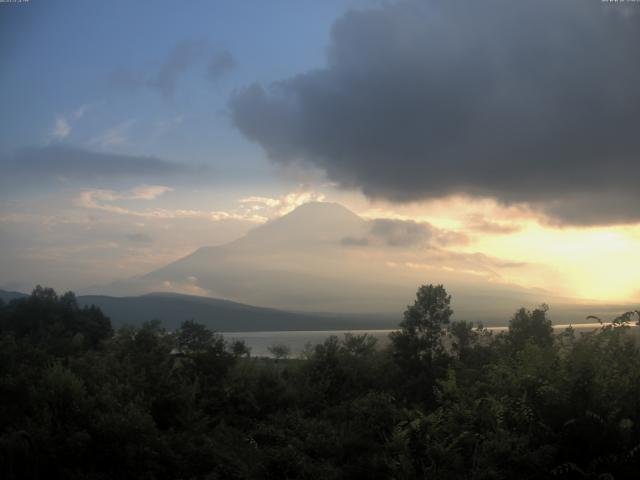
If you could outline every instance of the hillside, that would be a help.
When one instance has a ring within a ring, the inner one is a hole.
[[[315,330],[391,328],[397,324],[397,319],[380,316],[352,315],[306,314],[259,307],[218,299],[188,295],[165,293],[154,293],[139,296],[125,297],[116,297],[93,295],[81,296],[77,298],[81,305],[97,305],[111,318],[114,325],[129,324],[138,325],[145,321],[156,319],[161,320],[166,328],[175,329],[185,320],[192,319],[204,324],[211,329],[223,332],[298,330]]]
[[[27,296],[27,294],[19,292],[2,290],[0,288],[0,300],[6,303],[10,302],[10,301],[15,299],[20,298]]]
[[[161,320],[164,328],[175,329],[185,320],[193,319],[213,330],[223,332],[299,330],[330,330],[392,328],[397,324],[398,319],[391,316],[373,315],[344,315],[299,313],[259,307],[218,299],[188,295],[167,293],[153,293],[139,296],[118,297],[99,295],[81,295],[76,298],[81,306],[96,305],[108,316],[116,327],[124,324],[137,325],[156,319]],[[6,302],[26,296],[25,293],[0,291],[0,299]]]

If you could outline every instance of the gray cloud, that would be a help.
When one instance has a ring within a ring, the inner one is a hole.
[[[527,2],[488,0],[482,2],[434,1],[403,1],[375,9],[348,12],[333,25],[326,66],[275,83],[268,88],[255,84],[235,92],[229,103],[232,120],[244,135],[260,144],[274,161],[286,163],[303,161],[325,170],[329,178],[345,188],[359,188],[369,197],[401,202],[460,194],[495,198],[504,203],[528,203],[562,223],[583,224],[633,222],[640,220],[640,191],[636,184],[640,174],[640,140],[637,123],[640,113],[640,60],[636,47],[640,42],[640,10],[634,5],[609,4],[598,0],[543,0]]]
[[[150,75],[144,75],[136,74],[125,68],[120,68],[112,73],[112,82],[122,87],[131,89],[146,88],[156,91],[166,97],[171,97],[175,92],[179,79],[191,68],[208,58],[206,77],[209,81],[214,81],[228,71],[234,68],[236,64],[235,59],[231,53],[225,50],[213,50],[206,41],[184,41],[176,45],[164,60],[157,71]]]
[[[172,95],[174,91],[179,77],[202,57],[206,50],[206,44],[203,42],[182,42],[175,46],[169,55],[163,63],[157,73],[146,81],[147,86],[156,89],[162,94],[166,96]]]
[[[170,162],[153,157],[94,152],[74,147],[57,145],[51,145],[44,147],[23,149],[12,155],[8,155],[0,159],[0,164],[5,174],[4,179],[8,181],[16,176],[21,177],[50,179],[52,177],[63,177],[69,179],[102,178],[135,177],[155,178],[170,175],[190,173],[193,169],[188,166]]]
[[[149,244],[153,243],[153,239],[148,235],[143,233],[134,233],[130,234],[127,234],[126,237],[130,242],[141,244]]]
[[[365,237],[356,237],[348,236],[341,239],[340,242],[341,245],[349,247],[368,246],[369,244],[369,239]]]
[[[341,241],[342,246],[376,246],[399,247],[439,246],[443,247],[453,244],[465,243],[468,239],[464,234],[456,232],[439,229],[426,222],[417,222],[408,220],[384,219],[375,219],[367,222],[367,231],[365,235],[360,237],[344,237]]]
[[[206,75],[208,80],[215,81],[221,76],[227,72],[235,68],[236,64],[236,61],[229,51],[223,50],[212,54],[207,66],[207,71]]]

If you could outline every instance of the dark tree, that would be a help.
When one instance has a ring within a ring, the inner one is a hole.
[[[531,311],[524,308],[519,309],[514,315],[509,324],[508,337],[510,342],[516,349],[520,349],[530,342],[541,347],[548,347],[552,345],[554,341],[553,334],[553,329],[551,320],[547,318],[548,306],[545,303],[538,308]]]
[[[400,324],[401,330],[392,334],[391,338],[397,356],[410,363],[423,363],[430,366],[434,357],[442,352],[442,336],[453,312],[450,306],[451,297],[442,285],[424,285],[418,289],[414,305],[408,306],[404,314],[404,319]]]
[[[291,349],[288,345],[280,343],[276,343],[268,347],[267,349],[276,360],[284,359],[288,358],[291,354]]]
[[[453,313],[450,307],[451,297],[442,285],[430,285],[422,285],[418,290],[414,304],[408,307],[404,313],[404,319],[400,324],[401,330],[390,335],[394,357],[401,369],[404,379],[404,388],[408,397],[425,400],[431,399],[435,379],[441,372],[442,364],[446,362],[445,353],[442,341],[447,326]]]
[[[182,323],[177,332],[177,345],[180,351],[184,353],[202,353],[208,350],[219,348],[220,337],[216,335],[204,325],[198,323],[193,320],[189,320]]]

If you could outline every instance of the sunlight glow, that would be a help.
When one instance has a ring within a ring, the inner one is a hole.
[[[469,235],[470,241],[467,245],[457,246],[456,250],[468,253],[481,253],[504,261],[524,264],[521,268],[502,269],[499,273],[500,280],[531,288],[541,288],[557,295],[597,303],[634,302],[640,300],[640,226],[560,227],[549,225],[543,217],[525,207],[515,206],[502,206],[492,200],[476,200],[463,197],[453,197],[446,199],[400,206],[384,204],[379,202],[360,212],[365,218],[387,218],[427,222],[439,228],[453,230]],[[514,227],[512,232],[506,227]]]

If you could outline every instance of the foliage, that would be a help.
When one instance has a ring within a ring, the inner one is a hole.
[[[284,359],[288,358],[291,354],[291,350],[289,346],[285,344],[280,343],[276,343],[268,347],[268,351],[277,359]]]
[[[399,387],[408,400],[429,402],[433,400],[432,395],[436,378],[443,373],[448,360],[442,340],[453,312],[450,306],[451,297],[442,285],[423,285],[418,289],[414,304],[407,307],[404,313],[404,318],[400,325],[400,330],[392,333],[391,338],[393,355],[400,369]]]
[[[420,286],[417,292],[414,304],[408,307],[404,313],[404,319],[400,324],[401,330],[392,334],[392,341],[397,355],[402,358],[403,363],[429,366],[435,356],[442,353],[442,346],[440,339],[453,312],[450,307],[451,298],[442,285],[435,286],[431,285]]]
[[[538,308],[531,311],[524,308],[519,309],[511,320],[508,328],[509,340],[516,349],[520,349],[524,347],[527,342],[531,342],[542,347],[547,347],[553,344],[553,333],[552,322],[547,318],[548,306],[544,304]]]
[[[450,297],[442,286],[422,286],[387,348],[379,347],[372,336],[347,334],[307,348],[304,359],[287,359],[291,352],[284,346],[272,346],[273,359],[252,357],[245,343],[228,340],[191,320],[170,333],[157,321],[113,331],[109,321],[98,308],[79,308],[72,293],[58,296],[53,290],[37,287],[30,297],[0,305],[0,475],[7,479],[319,479],[379,478],[384,479],[636,478],[640,467],[640,350],[630,326],[638,312],[630,312],[590,333],[579,335],[572,328],[555,335],[546,307],[515,312],[507,332],[496,335],[469,322],[451,321]]]

